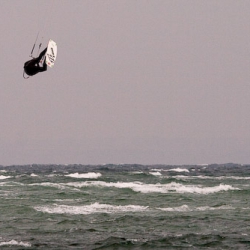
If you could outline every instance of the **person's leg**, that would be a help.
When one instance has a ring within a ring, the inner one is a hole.
[[[24,65],[25,67],[30,66],[28,67],[32,66],[31,67],[35,65],[37,63],[37,59],[35,58],[30,60],[26,62],[25,63]]]
[[[46,71],[47,69],[46,59],[45,61],[44,59],[43,65],[44,66],[40,67],[40,72]]]
[[[45,54],[47,50],[47,48],[45,48],[40,54],[38,58],[38,61],[40,61]]]

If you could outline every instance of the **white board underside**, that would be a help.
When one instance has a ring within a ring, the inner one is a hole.
[[[49,41],[46,54],[46,63],[49,67],[53,67],[56,59],[57,53],[57,45],[53,40],[49,40]]]

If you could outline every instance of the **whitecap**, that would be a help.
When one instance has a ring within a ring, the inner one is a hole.
[[[176,207],[160,208],[156,208],[163,211],[172,212],[176,212],[174,211],[179,212],[184,212],[191,211],[191,210],[188,205],[181,205],[183,206]]]
[[[160,176],[163,175],[159,172],[149,172],[149,174],[156,176]]]
[[[19,242],[15,240],[10,240],[12,241],[4,242],[0,242],[0,246],[12,245],[13,246],[15,245],[16,246],[31,247],[31,244],[27,242],[23,242],[21,241]]]
[[[163,171],[176,172],[189,172],[189,170],[184,168],[175,168],[173,169],[165,170]]]
[[[83,178],[96,179],[102,176],[101,173],[100,173],[88,172],[90,173],[86,173],[82,174],[76,173],[65,175],[66,176],[76,178]]]
[[[42,206],[38,206],[33,208],[36,210],[42,212],[60,214],[83,214],[102,213],[112,213],[133,212],[139,212],[144,211],[148,209],[149,208],[145,206],[131,205],[123,206],[119,206],[104,204],[94,203],[94,204],[82,206],[74,206],[62,205]]]
[[[48,177],[55,177],[57,175],[53,174],[49,174],[49,175],[46,176]]]
[[[218,177],[212,176],[199,175],[195,176],[188,176],[176,175],[178,176],[174,176],[174,178],[179,179],[204,179],[221,180],[231,179],[238,180],[250,180],[250,177],[231,176],[216,176]],[[171,178],[168,176],[166,177],[164,178]],[[170,177],[173,178],[173,176]]]
[[[194,207],[192,208],[187,205],[181,205],[183,206],[176,207],[160,208],[156,208],[162,211],[173,212],[184,212],[201,211],[206,211],[223,210],[231,210],[235,209],[235,208],[229,205],[225,205],[217,207],[201,206],[203,207]]]
[[[222,205],[224,206],[214,207],[205,206],[201,207],[197,207],[196,210],[201,211],[205,211],[220,210],[231,210],[235,209],[235,208],[229,205]]]
[[[140,171],[133,171],[135,172],[130,172],[130,174],[144,174],[144,172]]]
[[[185,185],[174,182],[172,182],[168,184],[146,184],[139,182],[115,182],[117,183],[98,181],[88,181],[84,182],[78,182],[68,183],[65,185],[77,187],[78,188],[90,186],[105,187],[125,188],[129,188],[136,192],[147,193],[184,193],[205,194],[209,194],[218,192],[223,191],[236,190],[240,190],[237,188],[235,188],[230,185],[221,184],[217,186],[209,187],[204,187],[200,185]]]
[[[11,178],[11,176],[8,176],[0,175],[0,180]]]

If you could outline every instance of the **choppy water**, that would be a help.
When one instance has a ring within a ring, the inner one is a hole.
[[[244,165],[227,164],[226,165],[178,166],[105,165],[100,166],[64,165],[41,165],[0,167],[0,249],[250,249],[250,166]]]

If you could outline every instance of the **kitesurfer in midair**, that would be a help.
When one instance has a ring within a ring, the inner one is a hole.
[[[47,66],[45,58],[44,59],[43,65],[41,67],[39,64],[41,60],[45,54],[47,50],[47,48],[46,48],[40,53],[39,57],[35,58],[32,59],[26,62],[25,62],[24,66],[24,70],[27,75],[32,76],[40,72],[46,71],[47,70]]]

